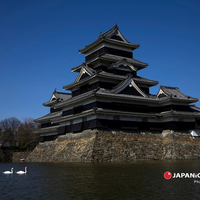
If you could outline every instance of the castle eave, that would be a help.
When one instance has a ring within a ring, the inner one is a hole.
[[[156,117],[160,114],[158,113],[150,113],[134,112],[126,112],[122,111],[114,110],[99,108],[97,109],[96,109],[95,113],[98,114],[108,115],[113,116],[117,116],[132,117],[147,118],[158,118]]]
[[[70,105],[76,103],[77,103],[84,100],[92,97],[95,96],[95,92],[93,91],[89,91],[87,92],[77,96],[73,97],[70,99],[66,101],[64,101],[56,105],[55,104],[55,108],[62,108],[66,106],[66,105]]]
[[[187,103],[188,104],[198,102],[198,99],[194,98],[186,98],[188,97],[184,98],[180,98],[168,96],[167,97],[163,97],[159,98],[159,100],[161,104],[164,103],[168,102],[183,103]]]
[[[107,72],[102,71],[100,72],[95,74],[91,76],[84,78],[84,79],[77,82],[74,82],[65,86],[63,86],[63,89],[66,90],[71,90],[75,87],[78,87],[79,86],[87,83],[93,79],[97,78],[97,80],[103,79],[105,80],[106,78],[109,82],[112,78],[112,80],[116,80],[120,81],[126,79],[127,77],[128,76],[116,75],[111,73],[107,73]]]
[[[139,101],[154,102],[158,100],[159,99],[155,99],[141,96],[131,95],[123,94],[119,94],[111,93],[110,91],[106,91],[106,90],[101,89],[96,92],[96,96],[101,96],[107,98],[112,98],[117,99],[115,98],[119,99],[132,100],[130,101],[135,100],[136,102]]]
[[[122,41],[112,40],[114,39],[109,39],[102,37],[100,37],[92,43],[88,45],[87,44],[84,48],[77,50],[80,52],[78,53],[86,54],[93,49],[93,48],[101,43],[114,44],[116,46],[130,48],[128,49],[134,50],[138,48],[139,48],[139,44],[129,43],[128,42],[126,43]]]
[[[110,62],[110,64],[118,62],[120,60],[126,59],[127,61],[139,70],[143,68],[145,68],[149,65],[148,64],[137,60],[133,58],[124,58],[123,56],[119,56],[110,54],[107,54],[107,53],[99,57],[97,57],[88,61],[87,63],[88,65],[93,63],[99,60]]]
[[[51,101],[43,103],[43,106],[50,107],[51,107],[59,102],[55,100],[53,101]]]
[[[52,120],[53,119],[58,117],[62,115],[62,111],[60,111],[56,112],[50,113],[46,115],[36,119],[34,121],[38,123],[51,122]]]
[[[161,111],[160,116],[167,117],[179,117],[184,119],[185,118],[193,118],[195,119],[196,117],[200,117],[200,113],[195,112],[179,111],[171,110],[169,111],[162,112]]]
[[[83,112],[77,114],[73,114],[65,116],[62,116],[53,120],[54,123],[60,123],[65,122],[69,120],[73,120],[79,118],[86,117],[84,116],[94,115],[95,113],[94,109],[89,109],[91,110],[87,110]]]
[[[57,132],[59,127],[59,125],[50,127],[42,128],[41,128],[35,131],[34,133],[37,134],[48,134],[53,132]]]

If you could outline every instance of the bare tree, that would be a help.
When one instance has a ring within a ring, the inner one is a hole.
[[[15,144],[14,137],[13,133],[9,127],[8,129],[6,128],[3,132],[2,134],[1,141],[2,146],[13,147]]]
[[[21,123],[17,118],[13,117],[5,119],[1,121],[0,122],[0,142],[1,146],[8,146],[8,147],[16,145],[15,144],[15,138],[17,130]]]
[[[0,120],[0,125],[1,131],[5,131],[6,129],[10,129],[12,131],[13,135],[16,135],[17,130],[21,123],[16,117],[10,117],[12,118],[7,118],[1,121]]]
[[[22,150],[31,150],[35,147],[38,142],[38,137],[39,136],[35,135],[34,131],[38,129],[38,124],[34,122],[32,118],[26,118],[23,123],[22,122],[18,129],[17,136],[19,143],[19,148]]]

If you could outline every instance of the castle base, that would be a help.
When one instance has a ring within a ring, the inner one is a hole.
[[[184,132],[176,132],[169,130],[165,130],[161,132],[141,132],[137,131],[133,132],[117,131],[89,130],[87,130],[82,132],[74,134],[72,133],[60,136],[54,141],[50,141],[38,144],[31,154],[27,157],[26,161],[31,162],[129,162],[137,160],[175,160],[196,159],[200,158],[200,137],[193,137],[190,133]]]

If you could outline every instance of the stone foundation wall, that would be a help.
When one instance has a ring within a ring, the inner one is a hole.
[[[40,142],[27,159],[27,161],[34,162],[91,162],[91,159],[93,150],[94,142],[96,137],[96,133],[97,132],[88,130],[81,133],[75,134],[71,133],[63,136],[59,136],[55,141],[52,141],[41,143]]]
[[[189,133],[177,132],[166,130],[162,132],[135,132],[113,131],[91,130],[87,130],[76,134],[71,133],[63,136],[59,136],[55,141],[40,143],[28,157],[26,160],[32,162],[125,162],[129,162],[137,160],[147,160],[184,159],[200,159],[200,137],[192,137]]]

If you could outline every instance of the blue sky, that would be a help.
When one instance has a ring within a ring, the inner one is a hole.
[[[94,41],[99,35],[100,31],[104,32],[113,27],[116,22],[121,32],[126,39],[131,42],[140,44],[140,48],[133,52],[134,58],[149,64],[148,68],[139,71],[137,75],[147,78],[159,81],[158,86],[152,87],[150,91],[153,95],[157,93],[160,85],[178,87],[184,93],[193,97],[200,99],[200,5],[200,0],[129,0],[120,1],[106,0],[97,1],[87,0],[83,1],[73,0],[0,0],[0,120],[10,117],[15,117],[20,120],[31,117],[37,118],[49,113],[49,108],[43,107],[41,103],[48,102],[55,88],[59,91],[63,91],[62,86],[72,83],[78,74],[71,72],[71,68],[75,67],[84,62],[84,55],[78,53],[78,49],[80,49]],[[200,108],[200,103],[195,104]]]

